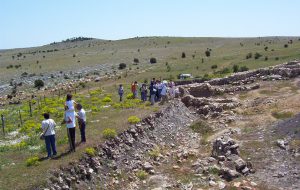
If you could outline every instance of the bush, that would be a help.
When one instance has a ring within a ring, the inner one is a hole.
[[[131,116],[128,118],[128,122],[131,124],[135,124],[141,121],[141,119],[136,116]]]
[[[120,70],[125,69],[127,65],[124,63],[120,63],[118,69]]]
[[[233,71],[234,73],[239,72],[239,66],[237,65],[233,65]]]
[[[186,56],[185,52],[182,52],[181,58],[185,58]]]
[[[268,56],[265,56],[265,61],[268,61]]]
[[[150,58],[150,63],[153,64],[157,63],[157,62],[156,58]]]
[[[243,67],[240,67],[239,71],[241,72],[248,71],[250,69],[246,66],[241,66]]]
[[[217,69],[218,66],[217,65],[213,65],[212,64],[211,69]]]
[[[287,111],[280,111],[282,112],[273,111],[272,114],[273,117],[277,119],[285,119],[290,118],[294,115],[293,112]]]
[[[29,158],[26,160],[26,165],[27,167],[31,166],[35,166],[39,165],[40,161],[39,163],[39,158],[36,156]]]
[[[262,55],[260,53],[256,52],[254,56],[255,59],[259,59]]]
[[[44,82],[40,79],[38,79],[34,81],[34,87],[39,89],[44,86]]]
[[[135,63],[139,63],[139,59],[138,58],[134,58],[133,62]]]
[[[102,102],[112,102],[112,99],[109,97],[107,96],[103,98]]]
[[[136,174],[137,177],[141,180],[145,180],[147,178],[148,174],[147,172],[143,170],[139,170]]]
[[[231,72],[229,68],[226,67],[224,68],[220,71],[218,72],[221,74],[227,74]]]
[[[246,59],[248,59],[252,58],[252,53],[251,52],[246,55]]]
[[[276,57],[275,60],[279,60],[279,57]]]
[[[205,55],[208,57],[210,57],[211,53],[209,49],[208,49],[205,51]]]
[[[285,43],[284,48],[288,48],[288,44],[286,44]]]
[[[149,151],[149,156],[154,159],[158,157],[159,157],[160,153],[160,148],[158,147],[157,147],[153,148],[153,149]]]
[[[107,128],[103,130],[102,134],[105,139],[109,139],[113,138],[117,136],[117,133],[115,129]]]
[[[91,148],[86,148],[85,150],[86,154],[87,154],[92,157],[94,157],[96,154],[96,150],[94,148],[90,147]]]
[[[135,94],[131,93],[127,95],[126,98],[127,99],[134,99],[134,95]]]

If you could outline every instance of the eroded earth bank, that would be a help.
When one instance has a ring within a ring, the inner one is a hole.
[[[97,146],[95,156],[85,155],[77,162],[70,164],[50,173],[46,189],[150,189],[154,190],[167,189],[282,189],[300,189],[300,114],[299,80],[300,70],[300,62],[295,61],[274,67],[242,73],[221,79],[215,79],[202,83],[192,83],[179,86],[180,96],[162,107],[160,111],[145,118],[139,123],[120,134],[115,138]]]

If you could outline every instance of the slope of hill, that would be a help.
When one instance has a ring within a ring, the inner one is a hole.
[[[0,52],[0,85],[9,84],[11,80],[19,82],[28,80],[27,85],[32,86],[34,80],[38,78],[48,81],[45,85],[57,83],[59,78],[63,79],[65,75],[59,75],[60,72],[71,76],[66,78],[77,78],[82,73],[86,74],[85,68],[90,68],[90,71],[96,70],[98,75],[115,75],[119,72],[118,67],[118,63],[127,63],[127,71],[136,72],[141,71],[147,68],[151,67],[152,69],[142,75],[137,75],[133,80],[150,78],[152,77],[174,79],[181,73],[191,73],[195,77],[202,77],[206,74],[211,74],[217,71],[221,71],[226,67],[232,68],[235,64],[241,67],[245,66],[251,69],[273,65],[297,58],[299,58],[300,46],[300,42],[298,37],[272,37],[250,38],[193,38],[165,37],[138,37],[134,38],[114,41],[93,39],[89,40],[69,42],[62,42],[39,47],[7,50]],[[19,79],[24,73],[34,77],[34,79]],[[152,57],[157,59],[157,64],[150,66],[149,61]],[[209,58],[205,53],[208,49],[210,53]],[[138,63],[134,63],[135,57]]]

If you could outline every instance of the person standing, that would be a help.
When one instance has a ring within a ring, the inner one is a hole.
[[[123,86],[121,83],[119,86],[118,93],[120,97],[120,102],[122,102],[124,91]]]
[[[76,152],[75,151],[75,128],[76,124],[75,117],[75,112],[74,105],[78,104],[73,100],[72,101],[72,96],[71,94],[67,94],[67,96],[65,106],[65,119],[67,130],[69,141],[70,147],[70,151]]]
[[[77,104],[76,107],[78,111],[77,115],[76,116],[78,120],[78,125],[80,130],[81,138],[81,143],[85,143],[86,141],[85,131],[86,127],[86,114],[84,109],[83,109],[81,104]]]
[[[171,98],[173,99],[175,96],[175,83],[171,80],[170,79],[169,85],[170,89],[169,93]]]
[[[47,153],[47,159],[51,158],[53,156],[57,155],[55,140],[55,130],[56,124],[54,120],[52,119],[50,119],[50,117],[49,113],[44,113],[43,116],[44,116],[44,120],[42,121],[42,125],[41,127],[43,131],[43,133],[45,137],[45,142]]]
[[[142,86],[140,90],[141,92],[141,99],[144,103],[147,99],[147,89],[146,84],[142,84]]]
[[[156,90],[154,82],[151,82],[149,89],[150,93],[150,99],[151,105],[154,105],[155,102]]]
[[[163,105],[167,100],[167,88],[165,83],[161,83],[161,88],[162,86],[161,93],[161,99],[162,99],[160,104]]]
[[[138,96],[138,86],[139,86],[136,80],[134,83],[134,91],[133,89],[134,98],[137,98]]]

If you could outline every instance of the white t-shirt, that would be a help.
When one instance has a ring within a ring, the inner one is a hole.
[[[70,101],[66,101],[66,106],[69,108],[67,109],[68,111],[75,110],[74,107],[74,100],[68,100]]]
[[[55,135],[55,129],[54,131],[56,124],[53,119],[46,119],[42,121],[42,127],[41,127],[43,131],[46,131],[45,136]]]
[[[74,128],[76,126],[75,115],[75,111],[66,111],[65,114],[66,127],[69,128]]]
[[[81,109],[77,114],[79,118],[83,120],[85,123],[86,121],[86,114],[84,109]]]

